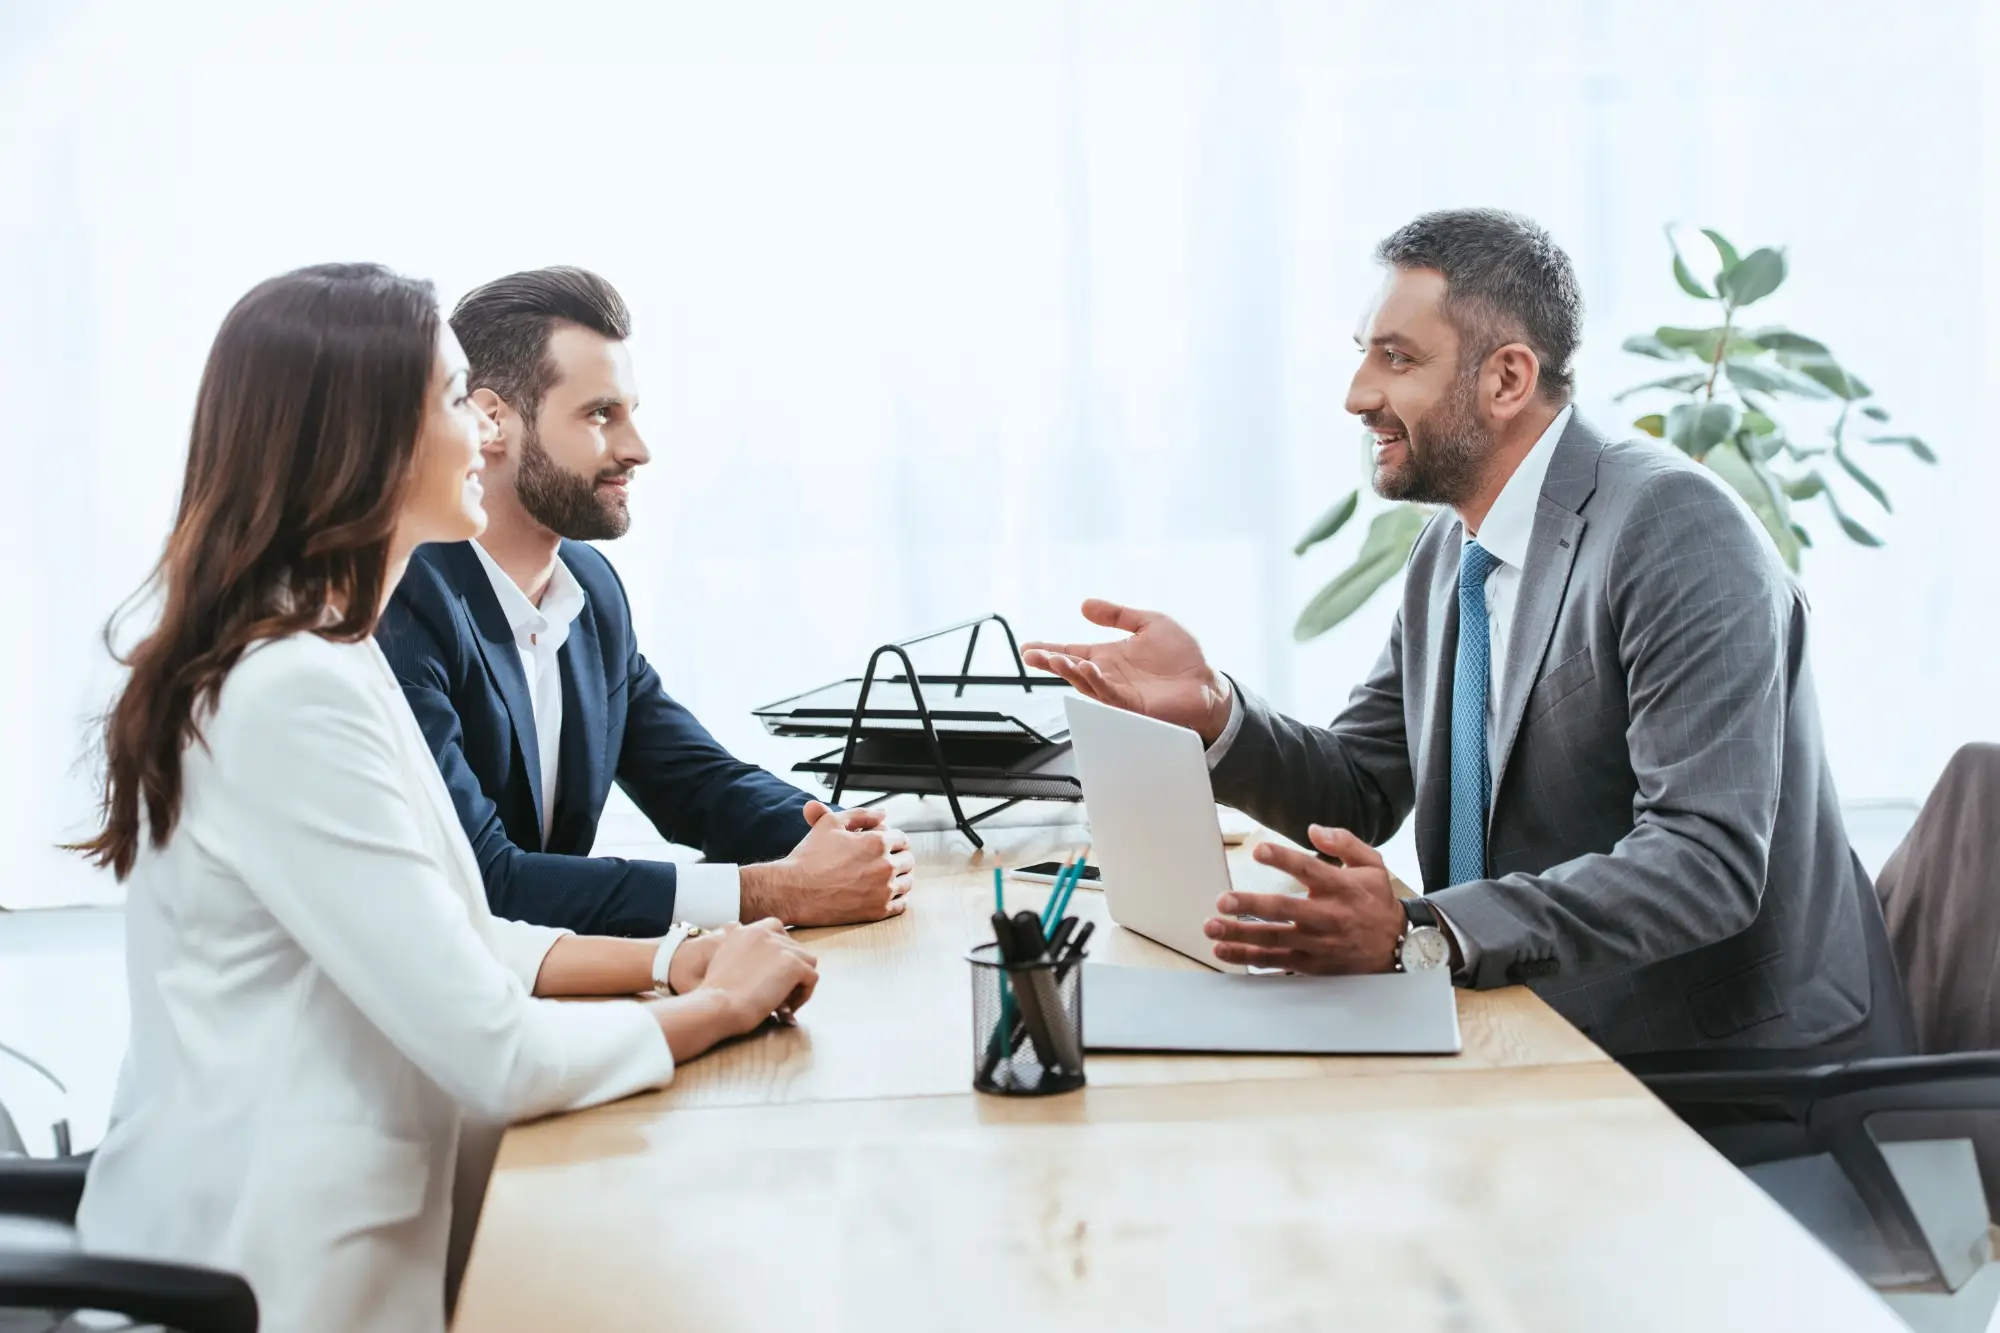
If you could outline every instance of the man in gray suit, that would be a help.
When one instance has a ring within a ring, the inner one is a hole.
[[[1870,977],[1860,905],[1866,877],[1849,849],[1830,776],[1805,651],[1806,609],[1767,537],[1712,473],[1661,444],[1609,444],[1574,415],[1570,366],[1581,330],[1581,296],[1570,260],[1535,224],[1494,210],[1426,214],[1378,247],[1387,279],[1358,336],[1363,358],[1345,404],[1374,433],[1374,486],[1383,496],[1441,506],[1416,543],[1386,651],[1329,728],[1285,718],[1209,666],[1192,636],[1166,616],[1093,600],[1084,615],[1130,637],[1096,645],[1033,644],[1026,656],[1097,699],[1193,728],[1208,746],[1215,795],[1320,852],[1262,845],[1258,858],[1295,876],[1308,897],[1227,892],[1206,928],[1220,960],[1316,973],[1378,972],[1421,963],[1407,942],[1424,936],[1462,985],[1528,984],[1614,1056],[1716,1047],[1804,1049],[1851,1040],[1869,1023]],[[1426,897],[1400,906],[1376,851],[1412,811]]]

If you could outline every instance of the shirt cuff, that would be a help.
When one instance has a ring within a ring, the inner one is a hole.
[[[1470,985],[1477,974],[1477,966],[1480,955],[1479,945],[1459,933],[1451,924],[1445,913],[1432,904],[1432,908],[1449,940],[1455,943],[1461,960],[1459,968],[1454,971],[1453,980],[1455,984]]]
[[[735,924],[740,920],[741,904],[740,869],[734,864],[701,862],[679,864],[676,869],[675,918],[707,928]]]
[[[1231,678],[1231,691],[1232,701],[1230,717],[1223,731],[1214,743],[1205,750],[1207,768],[1212,771],[1223,761],[1240,733],[1245,713],[1240,689]]]

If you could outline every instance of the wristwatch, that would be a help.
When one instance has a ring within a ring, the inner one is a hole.
[[[652,979],[658,989],[668,994],[675,993],[669,981],[671,962],[675,953],[682,943],[703,934],[703,928],[688,922],[677,922],[662,939],[654,956],[652,967]]]
[[[1418,896],[1402,900],[1406,920],[1404,930],[1399,940],[1393,968],[1395,972],[1420,972],[1449,967],[1451,951],[1450,943],[1440,926],[1440,919],[1435,908]]]

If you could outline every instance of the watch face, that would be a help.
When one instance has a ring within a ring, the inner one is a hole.
[[[1410,931],[1402,943],[1400,958],[1405,972],[1424,971],[1446,967],[1449,962],[1450,946],[1442,931],[1434,927],[1418,927]]]

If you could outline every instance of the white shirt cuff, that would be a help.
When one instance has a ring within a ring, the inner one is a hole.
[[[1212,771],[1224,759],[1240,733],[1245,715],[1241,691],[1231,678],[1232,705],[1230,717],[1222,733],[1205,752],[1207,767]]]
[[[675,918],[707,928],[735,924],[740,920],[741,892],[739,867],[731,863],[679,863],[676,874]]]

